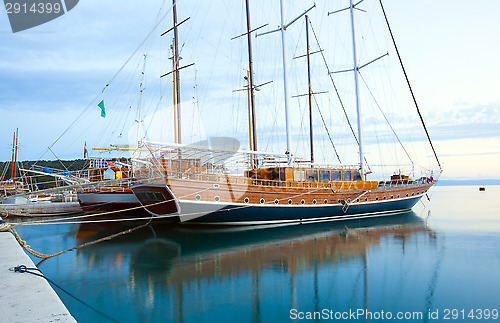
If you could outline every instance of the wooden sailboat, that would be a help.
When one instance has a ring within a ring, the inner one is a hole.
[[[15,197],[7,199],[9,196],[13,196],[19,194],[26,193],[30,191],[29,187],[22,181],[17,178],[18,169],[17,168],[18,160],[17,162],[18,150],[18,137],[19,133],[17,128],[13,136],[12,154],[10,175],[10,179],[5,181],[2,179],[0,182],[0,203],[18,203],[19,201],[24,202],[26,199],[22,197]]]
[[[315,164],[312,148],[312,120],[311,124],[311,159],[306,161],[295,158],[292,153],[287,64],[286,28],[315,7],[310,8],[290,23],[285,24],[283,1],[281,1],[281,26],[276,30],[281,32],[283,55],[285,117],[286,125],[286,153],[282,155],[257,152],[253,95],[254,87],[251,71],[248,86],[250,106],[249,115],[251,151],[240,151],[238,144],[226,138],[215,138],[193,145],[182,145],[180,139],[180,132],[176,144],[144,142],[142,147],[150,151],[150,167],[137,166],[135,173],[142,180],[131,188],[143,207],[153,215],[191,223],[241,225],[339,220],[361,217],[382,216],[410,210],[436,182],[432,174],[413,180],[407,175],[393,175],[388,182],[368,181],[363,148],[362,114],[358,94],[358,71],[354,25],[354,10],[356,5],[350,0],[350,9],[351,18],[355,89],[358,126],[359,164],[354,166],[324,166]],[[252,70],[250,28],[247,0],[247,32],[249,48],[249,70]],[[177,110],[176,131],[180,129],[180,114]],[[178,81],[178,66],[174,66],[174,70]],[[178,62],[178,53],[174,53],[174,60]],[[309,97],[312,89],[309,82]]]

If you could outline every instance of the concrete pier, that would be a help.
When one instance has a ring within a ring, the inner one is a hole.
[[[81,213],[83,212],[78,202],[62,202],[60,203],[37,203],[15,204],[0,204],[0,214],[7,216],[47,216],[64,215]]]
[[[10,232],[0,232],[0,319],[1,322],[76,322],[58,296],[49,284],[44,278],[27,273],[22,273],[11,271],[8,268],[24,265],[29,268],[35,268],[34,264]]]

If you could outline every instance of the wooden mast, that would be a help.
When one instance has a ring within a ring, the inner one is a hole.
[[[16,130],[16,136],[15,153],[14,170],[14,177],[18,176],[17,175],[17,171],[18,149],[18,127]]]
[[[308,15],[305,15],[306,29],[306,44],[307,42],[306,50],[307,60],[308,82],[308,94],[309,112],[309,116],[310,138],[310,157],[311,163],[314,163],[314,157],[313,134],[313,130],[312,107],[312,91],[311,80],[310,57],[309,34],[309,20]]]
[[[248,120],[249,128],[248,126],[249,134],[249,145],[250,150],[255,150],[254,148],[253,129],[254,129],[252,120],[253,115],[252,110],[252,99],[251,101],[252,95],[252,88],[250,82],[250,77],[251,73],[248,69],[247,72],[247,78],[246,76],[247,81],[248,107]]]
[[[17,129],[15,133],[14,131],[13,140],[12,150],[11,163],[11,175],[10,177],[12,181],[15,176],[15,160],[16,142],[16,135]]]
[[[250,118],[249,122],[250,128],[250,150],[258,151],[257,150],[256,122],[255,111],[255,98],[254,94],[253,65],[252,55],[251,32],[250,21],[249,0],[245,0],[246,6],[247,32],[248,53],[249,65],[248,75],[249,95],[250,107],[249,105],[250,113]]]
[[[288,82],[288,63],[287,52],[286,33],[286,29],[289,24],[285,27],[285,10],[283,0],[280,0],[281,25],[280,30],[281,30],[282,46],[283,72],[284,96],[285,117],[286,133],[286,145],[287,149],[285,154],[288,156],[288,163],[290,164],[292,160],[291,134],[291,125],[290,114]]]
[[[350,0],[350,8],[351,25],[352,35],[353,57],[353,65],[354,77],[355,89],[356,107],[357,115],[358,133],[359,155],[359,159],[361,175],[366,181],[363,142],[362,115],[359,94],[359,84],[358,77],[359,69],[357,59],[356,40],[355,29],[354,14],[355,5],[353,4],[353,0]]]
[[[177,114],[178,116],[177,105],[177,86],[175,74],[174,75],[173,78],[173,96],[174,112],[174,141],[175,143],[179,143],[178,134],[178,121]],[[172,39],[172,66],[174,73],[175,73],[176,69],[175,49],[175,39]]]
[[[174,34],[173,49],[174,55],[173,59],[174,65],[174,76],[175,82],[174,86],[175,90],[175,96],[174,109],[176,116],[175,120],[176,126],[176,143],[179,144],[181,143],[181,123],[180,88],[179,65],[179,59],[178,38],[177,19],[176,4],[176,0],[172,0],[173,4],[172,11],[173,9],[173,20],[174,28],[173,26]]]

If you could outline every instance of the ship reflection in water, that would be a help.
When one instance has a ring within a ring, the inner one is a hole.
[[[426,261],[420,262],[415,253],[436,253],[438,247],[436,235],[412,211],[402,215],[381,219],[368,219],[337,223],[312,224],[270,228],[247,228],[213,229],[179,226],[153,225],[112,240],[78,250],[76,263],[79,269],[92,276],[96,283],[81,282],[82,298],[94,294],[102,295],[102,301],[96,299],[101,311],[118,315],[117,320],[138,321],[217,321],[237,318],[241,321],[279,321],[290,320],[290,309],[307,312],[321,311],[325,309],[340,311],[359,308],[374,309],[383,306],[386,311],[395,306],[405,306],[405,298],[422,300],[409,307],[424,311],[432,306],[433,279],[431,274],[434,264]],[[125,227],[89,223],[80,225],[77,234],[78,244],[125,230]]]

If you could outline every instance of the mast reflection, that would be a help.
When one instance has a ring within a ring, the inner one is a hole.
[[[242,308],[242,315],[248,314],[248,320],[258,323],[269,310],[269,304],[265,302],[274,293],[281,296],[276,301],[285,309],[296,308],[306,303],[311,311],[321,311],[322,293],[326,290],[330,293],[341,297],[329,297],[340,306],[348,306],[368,309],[370,305],[369,251],[388,239],[401,247],[399,252],[404,253],[407,242],[411,239],[425,239],[435,246],[436,233],[427,227],[412,211],[401,215],[380,219],[367,219],[337,223],[323,223],[282,227],[213,229],[156,224],[109,241],[78,250],[79,263],[90,271],[98,259],[114,266],[116,270],[123,272],[127,285],[127,289],[144,319],[149,320],[155,308],[164,308],[168,319],[180,322],[206,315],[217,308],[229,303]],[[81,224],[76,235],[79,244],[127,229],[122,225]],[[339,281],[336,285],[325,276],[329,273]]]

